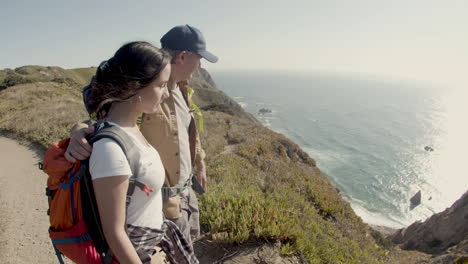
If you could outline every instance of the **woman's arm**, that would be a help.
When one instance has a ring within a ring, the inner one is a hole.
[[[102,226],[106,240],[114,254],[120,263],[138,264],[142,264],[125,230],[126,212],[126,196],[129,183],[128,176],[124,175],[122,176],[116,176],[94,179],[93,184],[102,225]]]

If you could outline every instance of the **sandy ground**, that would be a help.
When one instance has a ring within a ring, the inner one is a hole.
[[[46,213],[47,207],[47,199],[44,193],[46,181],[46,175],[38,169],[37,164],[40,160],[37,154],[32,149],[22,145],[13,140],[4,137],[0,137],[0,263],[4,264],[15,263],[58,263],[48,236],[48,217]]]

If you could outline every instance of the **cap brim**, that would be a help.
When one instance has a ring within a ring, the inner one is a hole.
[[[198,54],[208,61],[212,63],[216,63],[218,61],[218,57],[211,53],[205,50],[205,51],[198,52]]]

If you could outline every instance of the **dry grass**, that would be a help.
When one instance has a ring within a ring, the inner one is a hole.
[[[83,107],[80,93],[75,89],[71,88],[64,84],[52,82],[40,82],[32,84],[22,84],[0,91],[1,98],[0,105],[0,130],[6,132],[15,134],[26,139],[46,147],[52,143],[68,136],[68,132],[73,124],[86,119],[87,114]]]
[[[254,240],[261,242],[275,242],[281,245],[280,252],[285,255],[295,254],[313,263],[410,263],[412,253],[405,253],[405,262],[401,262],[395,250],[377,245],[369,229],[341,197],[325,175],[320,172],[313,159],[287,138],[262,126],[248,114],[242,111],[232,100],[210,86],[211,79],[192,81],[195,91],[195,100],[200,106],[204,106],[205,132],[201,137],[207,156],[209,187],[207,192],[200,200],[202,224],[209,230],[211,239],[220,244],[239,244]],[[69,135],[71,125],[88,118],[82,103],[80,88],[87,83],[95,69],[90,68],[67,70],[54,67],[29,66],[13,70],[0,71],[0,83],[4,84],[7,77],[11,86],[0,89],[0,132],[13,134],[45,147]],[[197,78],[207,78],[207,72],[200,72]]]

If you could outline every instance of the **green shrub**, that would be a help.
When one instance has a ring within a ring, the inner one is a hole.
[[[33,81],[22,76],[17,74],[8,74],[4,79],[1,85],[1,86],[5,87],[9,87],[21,84],[29,83],[33,82]]]
[[[252,239],[263,241],[277,241],[282,243],[280,252],[285,255],[301,252],[310,263],[380,263],[377,259],[378,252],[374,252],[371,245],[360,245],[350,238],[344,236],[322,216],[319,210],[307,200],[302,190],[298,189],[298,184],[305,185],[305,189],[310,188],[300,175],[295,175],[296,181],[292,180],[287,170],[278,169],[284,165],[279,163],[266,172],[255,166],[245,159],[234,154],[220,155],[209,163],[207,169],[210,173],[210,188],[207,193],[200,198],[201,223],[209,227],[212,237],[216,242],[228,244],[239,244]],[[332,206],[329,210],[336,213]]]
[[[230,115],[234,115],[234,111],[228,106],[223,104],[211,104],[203,107],[201,107],[201,110],[206,111],[216,111],[226,113]]]
[[[468,257],[460,257],[456,258],[453,262],[453,263],[458,264],[468,264]]]

